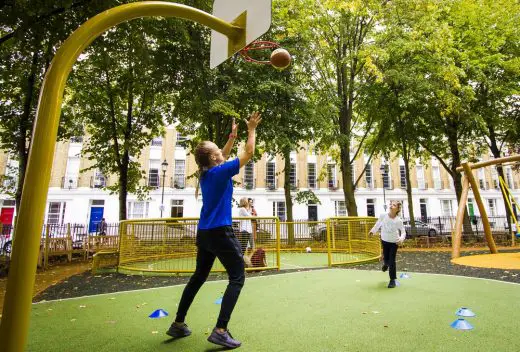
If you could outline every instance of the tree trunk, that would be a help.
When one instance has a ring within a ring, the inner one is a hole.
[[[451,126],[447,129],[448,135],[450,151],[452,156],[452,160],[449,172],[454,182],[454,186],[457,200],[457,204],[459,204],[462,192],[462,174],[456,171],[456,169],[461,163],[460,153],[458,148],[457,133],[457,126]],[[468,212],[466,206],[464,206],[463,233],[468,234],[473,234],[473,232],[469,218]]]
[[[356,200],[355,201],[354,186],[352,180],[352,175],[350,165],[350,155],[349,148],[344,146],[340,146],[341,162],[340,168],[342,177],[342,186],[344,194],[345,200],[348,216],[358,216]]]
[[[128,168],[129,158],[128,153],[129,152],[125,151],[123,157],[119,178],[119,220],[121,221],[127,219],[127,197],[128,175]]]
[[[30,119],[32,103],[34,98],[34,94],[37,71],[38,71],[39,49],[36,47],[32,58],[30,74],[27,80],[26,93],[24,99],[24,109],[22,117],[20,119],[18,126],[19,130],[18,131],[19,135],[17,143],[17,155],[19,164],[18,171],[18,180],[15,193],[16,212],[18,215],[20,205],[28,158],[28,140],[32,131],[31,126]]]
[[[402,139],[402,146],[403,158],[405,166],[406,188],[408,203],[409,216],[410,220],[411,230],[411,235],[414,236],[416,235],[415,217],[414,216],[413,203],[412,190],[410,173],[409,160],[410,159],[409,150],[407,145],[405,139]]]
[[[293,220],[293,203],[291,195],[290,172],[291,168],[290,155],[290,150],[285,150],[283,155],[284,157],[284,190],[286,209],[286,222],[290,223],[287,224],[288,236],[288,244],[291,246],[295,245],[294,227]]]
[[[492,125],[488,124],[490,144],[489,146],[494,158],[501,158],[501,153],[497,143],[495,130]],[[501,186],[500,188],[504,202],[505,212],[507,220],[508,227],[512,232],[512,226],[511,219],[512,215],[508,206],[508,194],[504,192]],[[497,165],[497,172],[499,176],[505,181],[504,172],[502,165]]]

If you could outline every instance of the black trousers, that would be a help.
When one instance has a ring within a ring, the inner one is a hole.
[[[383,254],[384,260],[384,264],[388,266],[389,270],[389,276],[391,280],[395,280],[397,278],[396,273],[396,256],[398,248],[398,247],[397,243],[387,242],[382,240]]]
[[[246,231],[240,231],[236,233],[236,238],[237,236],[241,248],[242,254],[246,254],[247,246],[248,242],[250,242],[252,248],[253,246],[253,234]]]
[[[176,318],[176,322],[184,322],[187,313],[197,293],[206,280],[216,258],[218,258],[225,268],[229,278],[229,282],[223,297],[219,316],[217,322],[216,327],[226,329],[232,313],[237,301],[245,281],[245,268],[240,246],[240,244],[234,234],[231,226],[226,226],[208,230],[197,230],[197,249],[196,269],[189,281],[183,292],[179,305]]]

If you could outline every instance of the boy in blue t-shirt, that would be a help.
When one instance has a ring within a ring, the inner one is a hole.
[[[235,348],[240,347],[241,343],[233,338],[227,329],[228,323],[245,281],[245,268],[240,245],[233,232],[231,211],[233,188],[232,177],[239,173],[239,169],[248,163],[253,156],[255,148],[255,129],[261,121],[260,113],[254,112],[246,122],[248,129],[248,139],[243,152],[239,157],[229,162],[225,162],[231,151],[236,137],[237,126],[233,120],[232,132],[226,145],[221,151],[215,143],[208,141],[201,142],[196,148],[194,153],[200,176],[199,180],[203,198],[203,205],[201,211],[197,234],[197,256],[196,269],[184,290],[179,305],[176,318],[166,333],[174,338],[188,336],[192,333],[184,322],[186,314],[198,291],[206,280],[216,258],[224,265],[229,277],[229,283],[223,297],[220,313],[216,325],[208,339],[211,342],[229,348]],[[195,194],[198,196],[198,185]]]

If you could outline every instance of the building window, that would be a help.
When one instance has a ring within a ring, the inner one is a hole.
[[[277,189],[276,180],[276,165],[274,162],[270,161],[266,163],[266,189],[273,190]]]
[[[389,168],[387,172],[383,174],[383,187],[386,189],[392,189],[391,184],[391,173]]]
[[[427,222],[428,215],[427,210],[427,199],[420,199],[420,212],[421,218],[423,222]]]
[[[331,189],[336,189],[338,188],[336,176],[336,165],[334,164],[329,164],[327,165],[328,183],[328,188]]]
[[[244,171],[244,178],[243,185],[244,183],[244,188],[250,190],[256,188],[254,174],[254,165],[255,165],[253,161],[249,161],[245,166]]]
[[[185,148],[186,140],[187,142],[187,137],[178,132],[177,131],[176,138],[176,142],[175,146],[181,148]]]
[[[498,173],[496,167],[492,167],[491,170],[492,170],[492,174],[493,186],[495,189],[500,189],[499,181],[498,177]]]
[[[314,189],[317,187],[316,176],[316,164],[314,163],[309,163],[307,164],[308,178],[308,188],[310,189]]]
[[[273,216],[277,216],[280,220],[281,221],[285,221],[286,219],[286,213],[285,206],[285,202],[281,201],[274,201],[273,204]]]
[[[96,169],[93,177],[92,188],[101,188],[106,187],[106,180],[102,172],[98,169]]]
[[[174,188],[180,189],[184,189],[185,187],[185,160],[181,159],[177,159],[175,160],[174,181]]]
[[[80,164],[80,158],[78,157],[69,157],[67,161],[66,171],[62,188],[65,188],[74,189],[78,187],[78,183]]]
[[[290,168],[289,179],[290,185],[292,189],[296,189],[297,187],[296,167],[296,163],[292,163],[291,161]]]
[[[74,143],[79,144],[83,143],[83,136],[74,136],[70,138],[70,143]]]
[[[49,202],[47,218],[47,224],[63,224],[66,205],[66,202]]]
[[[350,171],[351,175],[352,185],[354,185],[356,181],[355,174],[355,164],[353,163],[351,164],[350,165]]]
[[[452,216],[453,212],[452,211],[452,200],[441,200],[441,212],[442,216]]]
[[[127,219],[136,219],[147,218],[148,216],[149,206],[149,202],[139,201],[135,201],[131,202],[127,202]]]
[[[440,167],[438,166],[433,166],[432,168],[434,187],[437,191],[438,190],[442,189],[442,184],[441,180]]]
[[[347,214],[345,201],[335,201],[335,216],[346,216]]]
[[[490,217],[494,217],[497,216],[497,208],[496,203],[497,205],[496,199],[488,199],[488,214]]]
[[[426,189],[426,187],[424,175],[424,169],[422,165],[416,165],[416,174],[418,186],[418,189],[422,190]]]
[[[162,146],[162,141],[163,141],[162,137],[156,137],[152,139],[151,146],[155,146],[160,147]]]
[[[183,216],[183,200],[171,200],[171,217],[174,218],[182,218]]]
[[[478,176],[480,189],[485,190],[486,190],[485,180],[485,176],[484,169],[479,169],[478,172]]]
[[[406,180],[406,170],[404,165],[400,165],[400,187],[404,189],[407,185]]]
[[[156,188],[160,186],[159,172],[160,160],[150,160],[149,171],[148,182],[148,186]]]
[[[372,164],[368,164],[365,171],[365,174],[366,188],[371,189],[373,189],[373,177],[372,168]]]
[[[505,173],[506,183],[509,189],[514,189],[514,184],[512,171],[511,167],[507,167],[506,169],[505,167]]]
[[[367,216],[371,216],[374,217],[375,215],[375,200],[373,199],[367,199],[366,202],[367,212]]]

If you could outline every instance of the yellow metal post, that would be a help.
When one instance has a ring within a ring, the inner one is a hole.
[[[280,226],[280,222],[278,218],[275,219],[276,225],[276,243],[277,251],[276,253],[277,267],[279,271],[281,268],[281,260],[280,255],[281,245]]]
[[[22,352],[27,340],[32,298],[44,211],[48,190],[64,89],[69,74],[78,57],[90,43],[107,30],[121,23],[137,18],[154,16],[182,18],[200,23],[225,35],[234,43],[244,43],[245,29],[227,22],[200,10],[180,4],[156,1],[147,1],[122,5],[103,12],[87,21],[72,34],[63,44],[52,61],[42,85],[28,161],[20,207],[19,218],[15,231],[16,243],[14,243],[1,323],[0,324],[0,338],[5,352]]]
[[[333,266],[332,265],[331,243],[331,233],[330,229],[331,227],[330,223],[330,219],[327,219],[326,222],[326,226],[327,244],[328,264],[329,267]]]

